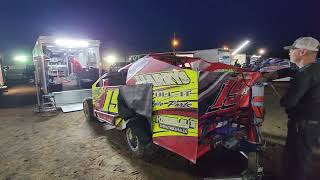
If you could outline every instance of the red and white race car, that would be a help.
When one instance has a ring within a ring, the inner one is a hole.
[[[263,124],[264,112],[264,87],[254,82],[262,75],[258,72],[253,72],[220,63],[210,63],[201,59],[185,57],[177,57],[173,55],[159,55],[155,54],[146,56],[133,63],[122,68],[118,71],[108,73],[100,77],[92,86],[92,97],[84,101],[84,112],[88,120],[96,119],[109,124],[120,130],[125,130],[128,146],[136,157],[145,158],[152,152],[149,148],[155,144],[180,155],[194,163],[202,156],[212,149],[221,146],[254,153],[262,142],[259,128]]]

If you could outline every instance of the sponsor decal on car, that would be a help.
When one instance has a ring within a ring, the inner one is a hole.
[[[197,119],[193,119],[193,118],[175,115],[155,115],[153,119],[154,124],[153,137],[166,136],[197,136],[198,123]]]
[[[163,72],[148,74],[141,74],[134,76],[135,80],[136,80],[136,84],[145,84],[149,83],[154,84],[152,85],[156,87],[161,86],[182,85],[185,85],[190,83],[191,82],[189,77],[188,76],[185,71],[181,70],[175,70],[171,71]]]

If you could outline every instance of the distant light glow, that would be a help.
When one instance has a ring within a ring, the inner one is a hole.
[[[173,39],[172,41],[172,45],[173,47],[177,47],[179,45],[179,41],[177,39]]]
[[[109,55],[103,58],[107,63],[112,64],[116,62],[117,58],[113,55]]]
[[[264,55],[266,52],[266,50],[262,48],[261,49],[260,48],[258,52],[260,55]]]
[[[57,39],[55,42],[55,44],[62,47],[71,48],[84,48],[89,46],[89,43],[86,41],[82,40],[78,40],[64,39]]]
[[[236,50],[232,52],[232,55],[235,55],[236,54],[251,42],[248,40],[247,39],[244,43],[239,46]]]
[[[262,56],[260,55],[255,55],[255,54],[250,57],[255,58],[260,58]]]
[[[227,46],[223,46],[223,50],[229,50],[229,47]]]
[[[22,62],[26,62],[28,59],[28,57],[23,55],[17,55],[19,56],[15,56],[14,59],[16,61]]]

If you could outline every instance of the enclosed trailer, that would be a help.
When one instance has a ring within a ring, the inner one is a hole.
[[[91,96],[91,86],[99,76],[100,55],[99,50],[100,41],[96,40],[70,39],[61,39],[57,37],[47,36],[40,36],[35,45],[33,52],[33,60],[35,68],[35,79],[38,95],[38,110],[41,111],[54,110],[58,107],[62,108],[63,112],[68,111],[81,110],[82,108],[81,103],[84,98]]]

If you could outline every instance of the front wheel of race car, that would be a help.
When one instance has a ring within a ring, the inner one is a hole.
[[[153,144],[150,137],[150,141],[145,139],[149,139],[143,128],[136,125],[136,126],[127,127],[126,132],[126,139],[129,149],[134,157],[142,159],[149,161],[153,159],[153,155],[155,152],[156,148]]]
[[[86,120],[89,121],[93,121],[95,118],[93,114],[93,108],[92,99],[88,98],[89,99],[85,99],[83,102],[83,109],[85,116]]]

